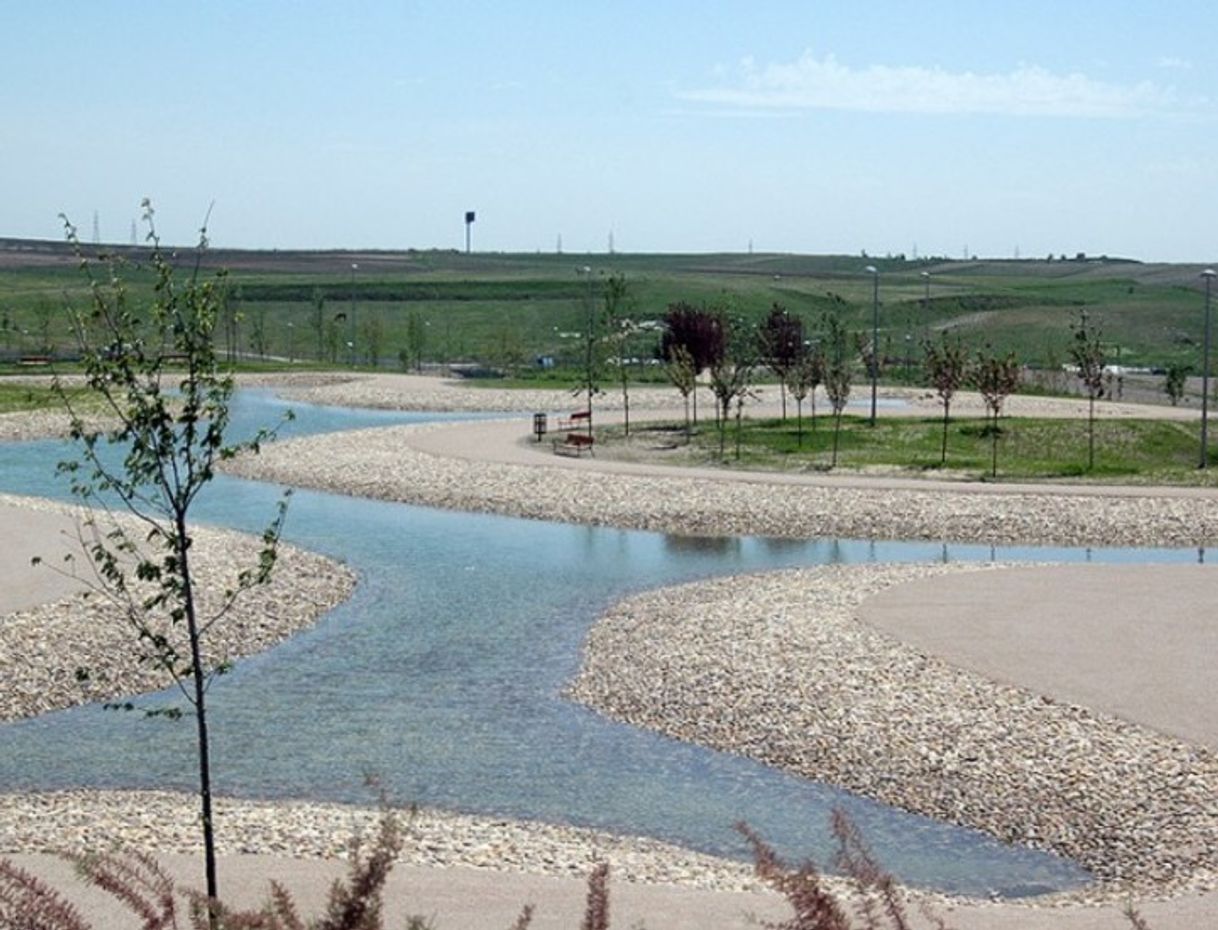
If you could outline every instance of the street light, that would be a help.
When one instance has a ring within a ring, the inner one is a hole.
[[[586,369],[585,373],[587,390],[588,434],[592,436],[592,403],[594,388],[594,347],[595,336],[594,329],[592,285],[592,269],[588,266],[584,266],[579,270],[586,278],[587,289],[586,293],[587,317],[586,344]]]
[[[924,310],[929,309],[930,293],[930,272],[926,271],[922,271],[920,274],[924,281],[925,288],[924,305]]]
[[[879,357],[878,332],[878,269],[872,265],[868,265],[864,270],[873,276],[873,327],[870,364],[871,398],[870,417],[870,427],[876,426],[878,365]]]
[[[1206,269],[1200,273],[1205,280],[1205,306],[1203,340],[1202,379],[1202,410],[1200,442],[1200,468],[1204,469],[1208,468],[1207,432],[1209,385],[1209,364],[1211,333],[1211,282],[1217,273],[1212,269]]]
[[[351,337],[348,341],[349,353],[349,365],[354,368],[355,360],[355,354],[354,345],[357,335],[355,305],[355,274],[359,264],[353,262],[350,267],[351,269],[351,284],[349,294],[349,326]]]

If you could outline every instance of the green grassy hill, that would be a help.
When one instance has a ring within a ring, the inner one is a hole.
[[[920,341],[943,330],[959,334],[966,344],[1013,351],[1032,365],[1055,366],[1065,360],[1071,325],[1084,308],[1101,326],[1112,357],[1128,365],[1161,366],[1180,361],[1199,367],[1203,301],[1197,266],[1144,264],[1126,260],[955,261],[768,254],[465,254],[449,251],[268,251],[212,250],[204,266],[229,268],[230,300],[239,318],[232,337],[244,357],[260,348],[266,355],[299,359],[336,355],[339,362],[368,359],[370,345],[377,346],[381,366],[395,366],[398,352],[420,334],[424,362],[473,361],[527,365],[539,355],[574,361],[587,316],[588,278],[580,269],[592,268],[592,299],[599,305],[600,278],[615,271],[627,276],[638,319],[658,319],[669,302],[726,303],[747,316],[760,317],[777,301],[813,325],[826,310],[840,312],[849,328],[870,328],[873,280],[863,269],[871,263],[880,270],[880,340],[889,358],[917,357]],[[83,302],[87,283],[64,244],[0,239],[0,353],[10,356],[69,351],[71,339],[62,308],[65,300]],[[646,336],[631,350],[642,358],[651,355],[655,336]],[[136,267],[128,274],[136,294],[150,279]],[[112,247],[138,261],[142,248]],[[189,250],[182,250],[181,261],[193,260]]]

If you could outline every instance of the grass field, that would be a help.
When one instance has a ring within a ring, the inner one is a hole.
[[[1095,468],[1087,469],[1087,421],[1078,419],[1002,418],[998,438],[998,479],[1003,480],[1062,480],[1130,484],[1216,485],[1218,474],[1197,471],[1198,440],[1196,424],[1159,420],[1097,420]],[[805,414],[801,442],[793,414],[788,420],[742,420],[738,459],[735,422],[729,422],[724,435],[724,455],[720,455],[720,434],[713,423],[702,422],[689,445],[685,445],[681,424],[655,424],[633,429],[628,443],[617,429],[602,428],[598,443],[602,455],[649,459],[685,465],[726,465],[763,470],[804,472],[830,469],[833,438],[833,417],[819,414],[814,425]],[[984,419],[954,419],[949,426],[947,464],[941,467],[942,418],[880,418],[873,429],[864,417],[844,416],[839,441],[838,470],[965,479],[988,479],[991,466],[992,432]]]
[[[756,319],[778,301],[813,327],[825,311],[837,311],[852,330],[870,329],[872,280],[863,267],[873,263],[880,271],[880,343],[889,360],[918,359],[920,342],[944,330],[956,333],[970,346],[992,345],[1036,366],[1056,367],[1066,360],[1071,325],[1084,308],[1100,324],[1112,360],[1131,365],[1199,364],[1203,301],[1195,267],[1116,261],[909,261],[848,256],[459,254],[454,252],[216,252],[208,254],[209,264],[229,267],[229,300],[237,322],[224,335],[243,362],[266,356],[286,361],[321,360],[340,365],[399,367],[400,350],[427,363],[473,361],[504,367],[520,378],[533,375],[537,356],[552,356],[560,367],[577,364],[590,303],[598,310],[603,276],[621,272],[628,279],[636,319],[658,319],[672,301],[725,305]],[[7,357],[68,351],[72,343],[64,309],[65,300],[81,306],[87,298],[87,285],[74,261],[51,244],[42,251],[16,251],[12,240],[0,240],[0,353]],[[654,355],[656,335],[638,335],[628,352],[641,359]],[[148,272],[134,266],[128,273],[133,295],[147,296]]]

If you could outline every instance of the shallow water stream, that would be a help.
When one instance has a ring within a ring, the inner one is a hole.
[[[1075,886],[1087,878],[1079,867],[1051,856],[1006,847],[979,833],[916,817],[754,763],[607,721],[559,696],[563,684],[577,669],[580,643],[589,626],[610,603],[638,590],[716,575],[813,564],[926,560],[1195,561],[1196,550],[1068,550],[832,540],[697,539],[458,513],[299,491],[292,498],[286,536],[291,542],[343,559],[361,575],[355,595],[309,632],[240,665],[211,691],[218,793],[257,798],[299,798],[369,802],[362,776],[375,772],[396,801],[566,823],[667,839],[721,855],[744,853],[730,824],[745,819],[788,856],[827,859],[827,812],[836,804],[853,816],[885,865],[907,882],[963,893],[1023,894]],[[86,706],[0,727],[0,791],[81,787],[193,788],[193,726]],[[278,488],[227,477],[218,479],[199,503],[200,520],[257,531],[272,515]],[[65,443],[0,444],[0,491],[64,498],[52,464],[67,454]],[[450,418],[294,405],[293,434]],[[241,393],[235,418],[242,428],[272,420],[284,405],[267,392]],[[140,700],[164,705],[162,695]]]

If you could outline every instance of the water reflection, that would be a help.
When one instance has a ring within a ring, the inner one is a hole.
[[[724,855],[743,852],[729,824],[745,818],[790,857],[826,860],[831,844],[823,826],[830,806],[846,807],[888,866],[907,881],[962,892],[1069,887],[1086,877],[1077,867],[1048,856],[1003,846],[981,835],[908,815],[732,757],[615,724],[561,698],[562,687],[578,666],[580,644],[591,622],[612,602],[639,590],[717,575],[819,564],[977,559],[1090,560],[1093,554],[1070,550],[865,541],[687,537],[509,519],[298,492],[286,528],[291,541],[347,560],[362,576],[354,597],[311,631],[241,664],[213,688],[217,786],[221,792],[245,796],[365,800],[360,776],[373,769],[396,798],[463,810],[552,820],[665,838]],[[0,728],[0,787],[17,789],[93,786],[190,788],[192,779],[190,728],[84,707]],[[199,502],[201,517],[255,532],[274,506],[275,487],[221,478]],[[50,466],[65,451],[59,443],[1,446],[0,489],[54,496]],[[341,428],[348,411],[303,407],[292,432]],[[1097,560],[1191,560],[1193,552],[1096,550]],[[422,416],[361,412],[353,418],[358,425],[419,420]],[[248,421],[265,418],[256,396],[245,396],[238,412]],[[169,694],[140,700],[163,703]]]

